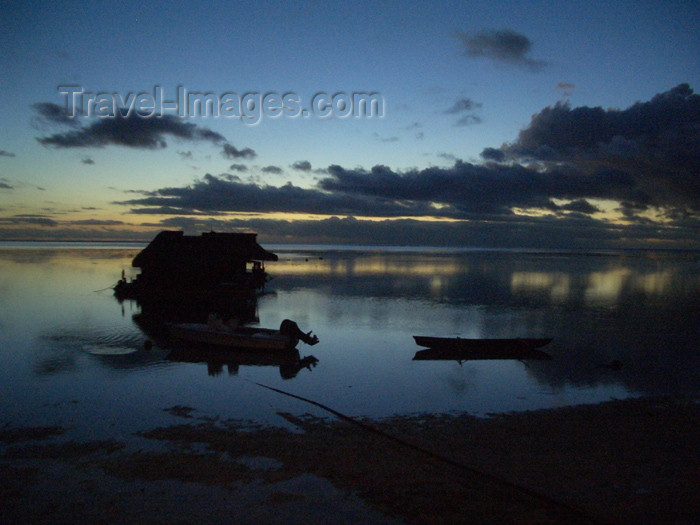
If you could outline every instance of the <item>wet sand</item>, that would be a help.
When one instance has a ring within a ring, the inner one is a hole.
[[[332,418],[280,414],[294,425],[294,431],[279,427],[255,427],[246,422],[216,419],[188,407],[166,407],[181,423],[140,433],[144,446],[141,450],[117,441],[68,441],[66,428],[18,428],[0,424],[0,522],[221,523],[509,523],[697,523],[700,507],[698,444],[700,440],[700,405],[697,399],[662,398],[616,401],[600,404],[480,418],[469,416],[423,415],[362,422],[363,426]]]

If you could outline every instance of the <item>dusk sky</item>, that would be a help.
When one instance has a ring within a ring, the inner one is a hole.
[[[89,3],[7,2],[0,23],[0,239],[95,240],[150,240],[158,230],[215,231],[258,231],[261,243],[280,242],[571,248],[700,248],[700,95],[700,2],[342,2],[149,2]]]

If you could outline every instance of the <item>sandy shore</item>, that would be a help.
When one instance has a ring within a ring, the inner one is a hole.
[[[481,419],[466,415],[405,417],[363,422],[365,427],[340,420],[282,415],[296,427],[296,432],[277,427],[252,427],[246,423],[201,416],[189,407],[164,407],[182,419],[182,424],[149,430],[139,435],[146,445],[141,451],[118,441],[67,442],[63,428],[15,428],[0,424],[0,523],[196,523],[450,523],[696,523],[700,512],[699,465],[700,405],[696,399],[663,398],[616,401],[596,405],[514,414]]]

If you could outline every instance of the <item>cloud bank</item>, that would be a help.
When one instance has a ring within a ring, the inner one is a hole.
[[[536,113],[514,142],[482,151],[483,164],[456,160],[452,166],[400,171],[379,164],[370,169],[329,166],[313,188],[300,188],[289,183],[280,187],[244,182],[234,177],[207,175],[184,188],[162,188],[134,199],[119,202],[136,214],[162,214],[186,217],[223,215],[235,212],[289,212],[353,218],[357,222],[300,221],[307,235],[318,228],[341,224],[361,231],[361,223],[367,239],[405,241],[412,230],[416,243],[424,231],[427,239],[437,231],[450,232],[451,241],[486,242],[480,231],[489,232],[488,239],[500,239],[518,245],[557,240],[568,242],[583,235],[582,243],[607,242],[623,239],[663,239],[697,243],[700,220],[700,98],[684,83],[645,102],[639,102],[623,110],[585,107],[572,108],[563,102]],[[603,202],[612,203],[622,223],[604,218]],[[455,223],[420,221],[427,217],[460,221]],[[456,104],[456,111],[471,110],[473,102]],[[361,217],[395,219],[369,223]],[[298,162],[293,167],[305,170],[307,162]],[[319,228],[317,238],[328,238],[324,235]],[[522,242],[514,242],[516,230]]]
[[[137,197],[117,202],[141,222],[140,227],[198,229],[255,229],[269,242],[312,242],[500,246],[566,247],[674,246],[700,249],[700,99],[686,83],[624,109],[605,109],[598,107],[574,107],[561,102],[537,112],[513,142],[483,149],[481,163],[467,162],[451,157],[451,165],[399,171],[380,164],[368,169],[331,164],[310,187],[266,185],[229,174],[207,175],[184,187],[163,187],[153,191],[125,190]],[[157,144],[173,130],[192,140],[208,140],[243,152],[196,126],[183,128],[165,119],[162,128],[131,128],[132,122],[121,122],[132,135],[118,139],[124,143]],[[60,139],[70,142],[87,136],[114,144],[114,131],[92,126],[70,130]],[[21,225],[60,229],[65,226],[57,217],[17,216],[4,220],[5,225]],[[245,219],[245,213],[308,213],[326,218],[319,220]],[[450,108],[458,115],[476,107],[470,99],[463,99]],[[297,161],[290,166],[297,171],[311,171],[310,161]],[[230,169],[243,172],[248,168],[243,164],[233,164]],[[9,182],[2,178],[0,188],[11,190]],[[129,225],[119,225],[125,236]],[[282,168],[270,166],[268,173]]]
[[[532,166],[546,173],[573,172],[579,182],[595,184],[596,180],[612,186],[602,193],[591,191],[591,196],[622,201],[630,208],[644,209],[650,206],[665,207],[668,212],[697,214],[700,210],[700,95],[695,94],[688,84],[681,84],[670,90],[657,95],[647,102],[638,102],[624,110],[583,107],[572,108],[565,102],[545,109],[533,116],[529,126],[521,131],[516,141],[497,149],[487,148],[481,154],[485,160]]]

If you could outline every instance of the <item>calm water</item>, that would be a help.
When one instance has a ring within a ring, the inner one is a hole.
[[[295,319],[304,331],[313,330],[322,340],[316,347],[299,345],[300,357],[312,355],[319,360],[315,367],[288,370],[274,363],[223,364],[174,359],[167,343],[140,329],[141,306],[134,301],[118,302],[107,288],[114,284],[140,248],[111,245],[50,246],[31,244],[0,246],[0,425],[64,425],[75,433],[101,437],[125,437],[136,431],[175,421],[169,407],[192,407],[193,415],[250,420],[270,424],[285,424],[277,412],[326,414],[312,406],[258,387],[256,381],[319,401],[349,415],[382,417],[397,414],[465,412],[479,415],[592,402],[639,395],[700,392],[700,359],[697,343],[700,327],[700,253],[529,253],[525,252],[388,250],[266,246],[280,255],[279,262],[267,264],[273,278],[256,304],[260,326],[277,327],[283,318]],[[412,335],[480,337],[554,337],[545,350],[554,358],[550,361],[412,361],[417,350]],[[616,359],[622,363],[620,371],[604,367]],[[155,340],[154,348],[145,350],[146,340]]]

